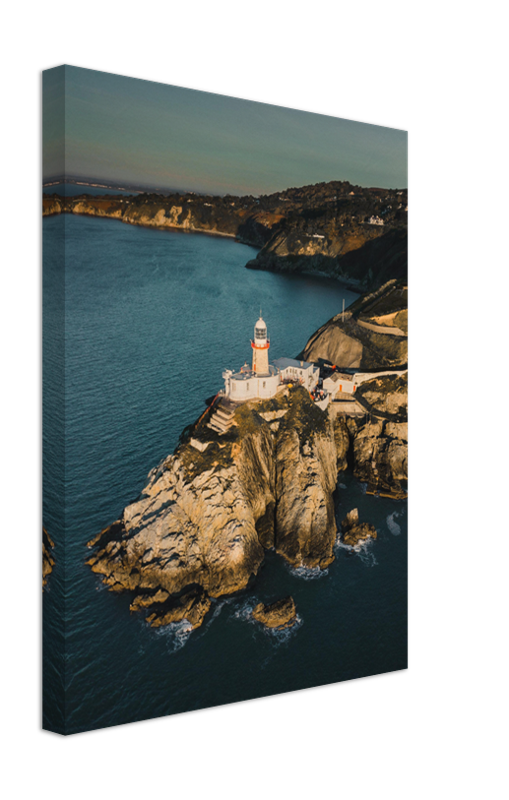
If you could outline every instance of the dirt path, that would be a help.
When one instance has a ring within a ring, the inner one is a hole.
[[[399,328],[395,327],[386,327],[367,322],[357,319],[356,321],[358,325],[364,328],[377,333],[385,335],[392,335],[398,337],[403,337],[407,338],[407,334]]]

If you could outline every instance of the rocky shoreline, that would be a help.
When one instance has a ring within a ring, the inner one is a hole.
[[[224,432],[207,425],[220,397],[197,422],[185,429],[176,450],[149,473],[145,488],[117,519],[87,544],[93,552],[87,562],[112,592],[132,592],[131,612],[143,611],[153,628],[179,621],[193,628],[201,626],[215,599],[245,590],[254,580],[270,548],[296,568],[324,569],[333,561],[337,532],[334,498],[340,472],[350,467],[355,477],[367,484],[367,491],[398,499],[406,497],[408,447],[407,420],[407,288],[404,278],[391,278],[380,285],[369,271],[370,290],[344,312],[336,315],[311,336],[299,358],[321,364],[324,370],[366,370],[354,396],[340,392],[323,412],[302,386],[283,386],[272,399],[248,401],[235,406],[231,425]],[[169,227],[175,223],[190,231],[200,218],[196,208],[217,209],[200,198],[200,206],[176,212],[169,199],[140,198],[68,198],[60,208],[61,198],[48,201],[47,213],[90,213],[158,227]],[[273,230],[280,244],[283,230],[295,242],[293,227],[265,211],[253,221],[250,207],[240,212],[236,206],[220,220],[207,209],[214,226],[240,239],[239,216],[258,243]],[[359,522],[354,508],[344,519],[338,534],[345,545],[355,547],[377,534],[369,522]],[[257,619],[270,627],[271,608],[257,607]],[[277,268],[262,245],[260,268]]]
[[[332,409],[320,411],[303,387],[286,387],[271,400],[247,402],[236,407],[233,426],[223,436],[206,426],[210,411],[189,429],[175,452],[149,473],[147,484],[136,501],[124,509],[121,517],[87,544],[94,551],[87,562],[112,592],[132,591],[131,611],[146,611],[148,623],[154,627],[184,620],[193,628],[201,625],[211,606],[211,599],[237,593],[249,586],[259,571],[267,549],[273,549],[295,567],[325,569],[334,559],[334,547],[338,534],[335,518],[334,496],[339,473],[351,466],[355,475],[372,487],[401,497],[406,476],[407,451],[406,428],[386,421],[373,421],[336,414]],[[371,525],[354,520],[349,526],[343,521],[341,537],[351,547],[376,534]]]
[[[119,195],[83,195],[68,197],[50,192],[43,194],[43,216],[67,213],[113,219],[134,225],[226,236],[260,249],[256,257],[247,264],[247,268],[333,277],[354,290],[362,292],[381,285],[391,278],[401,279],[407,275],[407,190],[388,190],[355,186],[347,182],[333,181],[289,190],[266,196],[208,196],[191,193]]]

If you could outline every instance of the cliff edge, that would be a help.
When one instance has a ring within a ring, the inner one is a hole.
[[[64,197],[56,193],[43,194],[43,216],[68,213],[117,219],[130,224],[235,237],[239,241],[261,249],[255,258],[246,267],[279,272],[324,275],[335,278],[358,291],[372,290],[392,278],[406,278],[407,264],[407,190],[392,190],[355,186],[346,181],[331,181],[260,196],[209,196],[192,193],[117,195],[86,195]]]
[[[406,366],[408,357],[407,332],[407,286],[405,281],[392,279],[376,290],[360,297],[343,313],[337,314],[311,336],[299,357],[312,362],[322,359],[343,368],[382,369],[390,367],[399,368]]]
[[[244,403],[235,409],[232,427],[222,436],[207,426],[208,414],[193,426],[175,452],[149,474],[147,484],[138,499],[124,510],[120,518],[88,543],[95,551],[87,563],[113,591],[132,590],[135,594],[131,609],[148,608],[152,626],[183,618],[182,614],[195,627],[200,625],[211,604],[208,598],[231,594],[245,588],[263,563],[264,549],[272,547],[293,565],[324,568],[334,559],[333,547],[337,534],[332,493],[336,489],[338,464],[344,464],[348,438],[337,438],[329,415],[317,408],[303,387],[284,388],[274,399]],[[338,452],[338,440],[345,452]],[[193,609],[193,622],[188,614]]]

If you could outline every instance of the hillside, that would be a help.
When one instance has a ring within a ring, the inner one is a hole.
[[[43,214],[47,216],[62,213],[80,214],[119,219],[124,222],[142,226],[204,232],[234,237],[239,241],[261,248],[256,257],[246,265],[250,268],[291,273],[319,274],[334,277],[358,291],[372,290],[392,278],[405,279],[407,266],[407,191],[357,187],[347,182],[333,181],[258,197],[210,196],[187,193],[162,194],[116,195],[63,197],[55,193],[43,194]]]
[[[340,367],[347,368],[382,369],[386,367],[401,367],[406,365],[408,356],[407,335],[407,287],[404,281],[391,280],[373,292],[362,296],[343,313],[337,314],[313,334],[298,357],[308,361],[326,360]]]

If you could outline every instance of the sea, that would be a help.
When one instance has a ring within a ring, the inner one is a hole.
[[[90,554],[85,544],[115,519],[143,488],[149,471],[176,448],[181,431],[204,411],[206,399],[221,389],[223,368],[237,369],[251,357],[250,339],[261,308],[271,338],[271,357],[296,356],[316,329],[358,296],[327,278],[282,275],[244,269],[257,250],[228,238],[186,232],[154,230],[94,217],[59,215],[43,219],[44,408],[43,421],[43,522],[54,543],[55,566],[43,595],[43,725],[47,729],[69,734],[404,669],[407,664],[407,502],[372,496],[350,471],[340,473],[335,498],[338,523],[350,509],[358,507],[361,520],[375,524],[379,538],[354,550],[337,542],[334,562],[324,571],[291,568],[278,554],[269,551],[254,584],[237,596],[215,600],[202,627],[192,632],[184,622],[153,630],[141,613],[130,613],[131,595],[111,593],[85,563]],[[298,611],[297,625],[282,632],[268,631],[251,619],[254,604],[271,602],[292,594]]]

